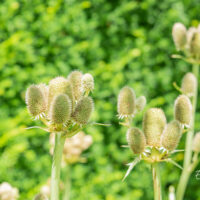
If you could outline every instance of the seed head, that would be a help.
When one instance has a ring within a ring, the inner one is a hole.
[[[200,32],[196,31],[192,36],[190,45],[190,49],[191,53],[195,58],[199,59],[200,57]]]
[[[77,104],[74,111],[72,115],[72,117],[76,123],[81,124],[87,124],[89,120],[93,110],[94,105],[93,101],[91,97],[83,97]]]
[[[78,71],[74,71],[70,73],[68,77],[68,78],[72,85],[73,93],[75,100],[77,101],[81,98],[83,93],[82,92],[82,73]]]
[[[187,45],[189,49],[190,47],[191,41],[193,37],[193,34],[198,31],[197,30],[195,27],[190,27],[187,32]]]
[[[66,79],[63,77],[57,77],[53,79],[52,79],[49,84],[49,88],[48,101],[48,105],[50,108],[51,103],[54,98],[55,97],[60,94],[64,94],[68,95],[68,96],[72,103],[73,103],[73,95],[71,83]]]
[[[82,90],[88,92],[94,90],[94,80],[92,75],[88,73],[87,73],[83,75],[82,78]]]
[[[137,111],[142,111],[144,108],[146,104],[146,97],[144,96],[140,96],[140,97],[136,99],[136,107]]]
[[[27,107],[28,109],[30,114],[35,117],[43,113],[44,111],[45,113],[46,107],[45,98],[42,92],[39,88],[39,87],[35,85],[31,85],[27,90],[26,93],[25,102],[26,100]]]
[[[180,139],[182,135],[182,127],[180,123],[176,120],[175,120],[171,122],[165,127],[165,128],[161,138],[162,146],[166,149],[170,151],[175,150],[177,146],[179,143]]]
[[[181,88],[184,93],[185,94],[189,96],[193,96],[195,94],[197,87],[197,80],[193,73],[189,73],[191,72],[188,73],[183,77],[182,82]]]
[[[136,154],[139,154],[143,152],[145,148],[146,144],[146,140],[144,135],[142,131],[140,129],[136,128],[129,128],[127,132],[126,138],[127,137],[128,144],[133,152]]]
[[[175,45],[178,51],[181,50],[183,50],[185,48],[186,42],[186,35],[187,31],[185,27],[182,23],[175,23],[172,30],[172,34]]]
[[[166,124],[166,118],[164,113],[161,109],[157,108],[151,108],[147,110],[143,118],[143,130],[146,137],[147,143],[148,145],[156,147],[160,147],[161,143],[161,136],[163,131]]]
[[[129,87],[128,86],[124,86],[126,87],[122,88],[118,96],[118,112],[119,116],[124,117],[133,116],[135,110],[136,104],[136,99],[134,91]]]
[[[195,152],[199,153],[200,151],[200,132],[199,132],[197,133],[196,133],[194,138],[193,141],[193,146],[192,147],[194,152]]]
[[[181,95],[176,99],[175,103],[174,110],[175,119],[179,121],[180,123],[185,125],[189,125],[192,117],[192,106],[189,98],[185,95]]]
[[[60,124],[64,123],[70,118],[71,112],[71,102],[69,98],[66,94],[59,94],[58,96],[54,97],[53,101],[50,108],[50,119],[52,123],[56,124]]]

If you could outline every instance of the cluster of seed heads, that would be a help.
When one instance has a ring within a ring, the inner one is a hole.
[[[200,24],[197,28],[195,27],[191,27],[187,30],[185,26],[181,23],[175,23],[172,30],[172,34],[175,45],[177,50],[179,51],[183,51],[186,55],[188,57],[190,57],[196,60],[199,60],[200,58]]]
[[[62,128],[68,126],[72,124],[76,124],[80,126],[87,124],[91,115],[94,106],[92,98],[88,96],[90,92],[94,89],[94,80],[91,74],[83,74],[79,71],[73,71],[67,78],[61,77],[57,77],[51,80],[48,86],[44,84],[35,85],[31,85],[27,90],[26,95],[26,102],[29,113],[34,117],[43,119],[47,120],[47,125],[54,128],[53,132],[62,130]]]
[[[4,181],[1,185],[0,183],[0,199],[3,200],[17,200],[19,196],[19,193],[17,188],[12,187],[9,183],[5,182]]]
[[[63,163],[67,163],[69,164],[74,163],[80,160],[81,160],[81,155],[83,151],[89,148],[89,147],[92,143],[92,137],[89,135],[84,135],[86,134],[82,131],[70,138],[67,138],[65,141],[63,153]],[[51,146],[50,153],[53,154],[53,152],[55,141],[55,134],[52,133],[50,136],[50,142]]]

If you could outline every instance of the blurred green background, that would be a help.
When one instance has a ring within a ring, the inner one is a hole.
[[[92,0],[88,1],[74,0],[17,0],[1,0],[0,5],[0,183],[6,181],[20,189],[20,200],[30,200],[37,194],[50,175],[51,167],[51,157],[49,153],[49,134],[39,130],[25,130],[27,126],[39,125],[39,121],[33,121],[27,112],[24,97],[26,89],[30,84],[43,82],[48,83],[50,79],[60,75],[67,76],[70,71],[78,69],[85,73],[90,72],[95,77],[95,90],[92,95],[95,102],[95,110],[92,120],[104,123],[111,123],[112,127],[88,127],[85,132],[93,136],[94,143],[83,155],[88,158],[88,162],[84,164],[74,164],[72,168],[72,188],[71,199],[86,200],[117,200],[121,199],[126,200],[153,200],[152,182],[150,166],[141,163],[136,166],[124,183],[122,179],[127,169],[125,164],[133,160],[131,150],[119,147],[126,142],[125,135],[126,129],[118,124],[116,104],[119,90],[125,85],[131,86],[138,96],[143,95],[147,97],[148,107],[163,107],[169,122],[173,117],[173,104],[178,93],[171,84],[175,81],[180,84],[182,75],[191,70],[190,65],[180,60],[173,60],[170,55],[176,52],[171,35],[171,30],[174,23],[178,21],[184,23],[187,27],[192,25],[196,26],[199,22],[200,18],[199,12],[200,8],[199,0],[165,0],[161,1],[151,0],[106,0]],[[168,199],[168,187],[172,184],[176,187],[181,171],[170,164],[162,164],[162,184],[164,195],[164,199]],[[200,180],[196,180],[193,172],[186,193],[185,200],[200,200]],[[198,100],[196,124],[196,129],[200,130],[200,104]],[[142,113],[134,119],[133,124],[141,127]],[[179,153],[172,157],[182,165],[183,153]],[[179,149],[183,148],[185,137],[183,137]]]

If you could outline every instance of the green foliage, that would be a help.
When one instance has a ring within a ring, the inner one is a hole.
[[[126,142],[126,129],[118,125],[117,112],[117,94],[124,85],[128,85],[133,88],[138,96],[145,95],[147,99],[147,107],[162,107],[165,111],[169,122],[173,117],[173,104],[178,92],[172,86],[172,82],[176,81],[180,85],[182,77],[186,72],[191,70],[191,66],[180,60],[172,60],[171,55],[176,52],[171,35],[173,23],[179,21],[188,26],[199,24],[199,12],[200,6],[198,0],[171,0],[159,1],[153,0],[135,1],[127,0],[119,1],[93,0],[89,1],[73,0],[36,0],[32,1],[20,0],[8,0],[0,2],[0,103],[1,107],[0,118],[0,182],[6,181],[20,189],[21,200],[30,200],[39,190],[41,185],[45,183],[50,175],[51,165],[51,157],[49,153],[49,134],[37,129],[26,130],[25,128],[40,123],[30,118],[26,109],[24,100],[25,92],[28,86],[42,82],[46,83],[56,76],[66,76],[71,70],[78,69],[84,73],[89,72],[95,77],[95,88],[93,94],[95,104],[94,121],[113,124],[111,127],[89,127],[85,131],[93,136],[94,143],[85,154],[88,158],[88,162],[84,164],[75,164],[72,168],[72,199],[84,200],[89,199],[97,200],[102,199],[108,200],[129,199],[139,200],[144,199],[150,200],[153,198],[151,172],[143,163],[138,164],[125,182],[121,181],[127,169],[125,164],[133,160],[132,151],[119,147]],[[168,185],[172,184],[176,186],[181,171],[170,164],[164,164],[161,169],[164,194],[167,200]],[[199,182],[195,177],[195,172],[191,177],[185,199],[200,199]],[[183,153],[177,153],[174,159],[182,164]],[[197,112],[196,129],[200,128],[200,116]],[[141,120],[141,114],[134,119],[136,126]],[[185,136],[181,140],[179,148],[183,148]]]

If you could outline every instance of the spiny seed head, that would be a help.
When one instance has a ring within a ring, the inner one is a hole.
[[[73,95],[71,83],[68,81],[70,80],[68,80],[63,77],[57,77],[53,79],[52,79],[49,84],[49,88],[48,101],[48,105],[50,108],[51,103],[55,96],[59,95],[60,94],[64,94],[68,95],[68,96],[73,104]]]
[[[181,88],[184,94],[188,95],[189,96],[193,96],[195,94],[197,87],[197,80],[193,73],[189,73],[191,72],[188,73],[183,77],[182,82]]]
[[[186,44],[186,35],[187,31],[185,27],[182,23],[175,23],[172,30],[172,34],[175,45],[178,51],[181,50],[183,50]]]
[[[27,107],[28,109],[30,114],[35,117],[43,113],[44,111],[45,113],[46,107],[45,98],[42,92],[39,88],[39,87],[35,85],[31,85],[27,90],[26,93],[25,102],[26,100]]]
[[[94,106],[94,105],[93,101],[91,97],[82,97],[84,98],[80,99],[76,106],[74,111],[72,115],[72,117],[76,123],[81,124],[87,124],[92,113]]]
[[[193,34],[198,31],[197,30],[195,27],[190,27],[187,32],[187,45],[189,49],[190,47],[191,41],[193,37]]]
[[[127,132],[126,138],[127,137],[128,144],[133,152],[136,154],[139,154],[143,152],[145,148],[146,144],[146,140],[144,135],[142,131],[140,129],[136,128],[129,128]]]
[[[161,109],[157,108],[149,108],[144,115],[143,120],[143,130],[146,137],[147,143],[148,145],[156,147],[160,147],[161,143],[161,136],[163,131],[166,124],[166,118],[164,113]]]
[[[44,96],[45,100],[45,103],[47,107],[48,101],[48,95],[49,89],[47,85],[43,83],[42,83],[38,85],[38,87],[41,91]]]
[[[174,110],[175,119],[179,121],[180,123],[185,125],[189,125],[192,117],[192,106],[189,98],[185,95],[181,95],[176,99],[175,103]]]
[[[162,136],[161,143],[162,141],[162,146],[166,149],[170,151],[175,150],[177,146],[179,143],[180,139],[182,135],[182,127],[180,123],[176,120],[173,121],[168,124],[167,125],[164,130]]]
[[[191,54],[195,56],[194,57],[199,59],[200,57],[200,32],[196,31],[193,35],[191,40],[190,47]]]
[[[135,110],[136,104],[136,99],[135,94],[132,88],[131,88],[127,86],[123,87],[125,88],[122,88],[118,96],[118,112],[119,116],[124,117],[133,116]]]
[[[136,99],[136,107],[137,111],[142,111],[144,108],[146,104],[146,97],[144,96],[140,96],[140,97]]]
[[[53,101],[50,108],[50,119],[52,123],[56,124],[60,124],[64,123],[70,118],[71,112],[71,102],[69,98],[66,94],[59,94],[58,96],[54,97]]]
[[[196,153],[200,152],[200,132],[199,132],[197,133],[196,133],[194,138],[193,141],[193,146],[192,147],[194,152],[198,152]]]
[[[77,101],[81,98],[83,93],[82,90],[82,73],[79,71],[74,71],[70,73],[68,77],[68,78],[72,85],[73,93],[75,100]]]
[[[88,92],[86,91],[90,91],[94,90],[94,79],[92,75],[88,73],[87,73],[83,75],[82,78],[82,90]]]

